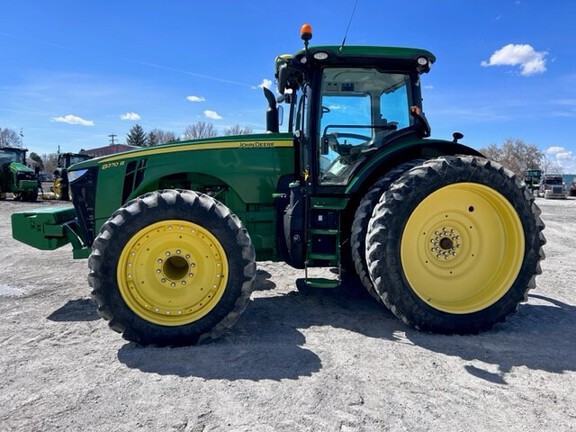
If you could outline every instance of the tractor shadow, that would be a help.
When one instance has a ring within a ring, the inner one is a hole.
[[[194,347],[171,348],[143,347],[133,343],[125,343],[118,352],[119,361],[129,367],[148,373],[208,379],[245,380],[268,380],[296,379],[315,374],[323,368],[321,357],[306,346],[306,338],[301,329],[328,327],[348,330],[364,337],[379,339],[384,342],[379,349],[386,350],[389,344],[410,342],[429,351],[431,356],[453,356],[463,360],[462,367],[474,378],[506,385],[506,376],[515,367],[524,366],[530,369],[558,373],[576,370],[576,307],[538,295],[531,295],[529,303],[520,306],[518,313],[491,331],[474,336],[450,336],[422,333],[406,327],[386,309],[371,298],[356,279],[345,280],[342,288],[314,292],[304,295],[296,291],[276,293],[271,290],[276,286],[269,273],[258,271],[256,291],[266,295],[256,296],[234,327],[223,337],[211,343]]]
[[[93,301],[89,299],[78,299],[74,300],[70,300],[64,305],[50,314],[47,318],[52,321],[59,322],[86,321],[95,321],[100,319]]]
[[[468,373],[480,379],[499,384],[507,384],[506,377],[514,368],[521,367],[553,373],[561,374],[567,371],[576,371],[576,306],[568,304],[552,298],[532,293],[529,297],[529,303],[521,305],[517,313],[509,318],[505,323],[499,324],[491,331],[472,336],[449,336],[426,334],[411,330],[406,331],[406,337],[416,345],[440,354],[458,357],[469,363],[464,366]]]
[[[256,296],[231,330],[223,337],[210,343],[193,347],[172,348],[144,347],[130,342],[121,347],[118,353],[118,359],[127,366],[144,372],[185,377],[193,376],[209,380],[215,379],[238,380],[269,380],[296,379],[319,372],[322,368],[322,360],[316,353],[305,347],[306,337],[299,329],[328,325],[350,329],[370,337],[388,340],[401,325],[391,314],[376,303],[358,284],[332,290],[322,290],[304,295],[296,291],[279,293],[269,291],[277,286],[270,279],[271,275],[264,271],[258,271],[256,283],[256,292],[265,292],[265,297]]]

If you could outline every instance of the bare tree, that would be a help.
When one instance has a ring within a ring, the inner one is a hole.
[[[161,129],[156,128],[152,130],[147,134],[147,142],[149,146],[161,145],[162,144],[179,141],[179,139],[174,132],[169,131],[165,131]]]
[[[230,127],[226,129],[225,128],[224,134],[225,136],[238,135],[248,135],[253,133],[253,131],[250,127],[246,126],[241,126],[238,124],[235,125]]]
[[[22,134],[8,128],[0,128],[0,147],[22,147]]]
[[[501,147],[493,144],[485,148],[480,149],[480,152],[488,158],[498,162],[518,175],[523,176],[525,169],[536,169],[540,168],[542,160],[544,156],[535,145],[529,145],[520,139],[512,139],[510,138],[505,140]]]
[[[544,173],[551,174],[563,174],[563,170],[561,166],[556,162],[552,160],[551,160],[544,154],[542,158],[541,167]]]
[[[47,173],[52,173],[56,170],[58,162],[58,154],[56,153],[51,153],[49,154],[43,154],[42,157],[44,167],[44,171]]]
[[[200,121],[196,123],[187,127],[184,132],[184,139],[195,139],[215,137],[218,135],[213,125],[204,121]]]

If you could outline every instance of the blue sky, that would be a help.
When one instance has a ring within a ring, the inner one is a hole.
[[[98,0],[3,0],[0,18],[0,126],[23,131],[25,147],[40,154],[91,148],[108,145],[110,133],[121,143],[132,126],[138,123],[147,131],[157,127],[181,135],[186,127],[201,120],[211,122],[219,131],[236,124],[250,127],[256,132],[263,131],[266,105],[260,86],[272,82],[275,56],[300,50],[299,28],[308,21],[315,30],[311,45],[341,44],[355,1],[294,0],[288,1]],[[464,143],[476,148],[502,143],[507,138],[520,139],[537,147],[568,173],[576,173],[576,141],[572,135],[576,125],[576,0],[435,0],[389,1],[359,0],[347,39],[347,45],[382,45],[427,48],[437,56],[437,62],[424,78],[424,106],[434,137],[450,139],[453,131],[465,133]]]

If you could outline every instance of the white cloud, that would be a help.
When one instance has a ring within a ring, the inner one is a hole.
[[[208,118],[213,120],[217,120],[222,119],[222,116],[221,116],[217,113],[214,111],[209,110],[205,110],[204,112],[204,116]]]
[[[547,160],[553,164],[552,166],[557,167],[562,173],[567,174],[571,174],[576,173],[576,157],[572,151],[568,150],[561,146],[552,146],[544,150]]]
[[[58,122],[70,124],[75,125],[90,126],[94,126],[94,122],[90,120],[86,120],[80,117],[73,115],[69,115],[57,117],[50,119],[54,122]]]
[[[545,150],[545,153],[548,154],[556,154],[561,153],[566,151],[564,147],[558,146],[552,146]]]
[[[192,96],[187,96],[187,98],[186,99],[191,102],[203,102],[207,100],[204,97],[200,96],[196,96],[190,95]]]
[[[520,66],[522,76],[527,76],[544,73],[546,70],[546,61],[545,57],[548,53],[544,51],[536,52],[531,45],[525,44],[509,44],[494,52],[488,61],[482,61],[481,65],[485,67],[492,66]]]
[[[573,159],[573,155],[571,151],[566,151],[564,152],[560,152],[556,154],[556,158],[560,160],[564,159],[565,160],[569,160]]]
[[[132,112],[128,112],[124,114],[123,114],[120,116],[121,120],[127,120],[136,121],[141,119],[140,115],[136,113]]]
[[[263,79],[261,83],[261,84],[258,85],[258,88],[264,88],[264,87],[269,89],[271,88],[273,83],[271,80],[267,79]]]

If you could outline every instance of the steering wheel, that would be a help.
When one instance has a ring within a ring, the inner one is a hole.
[[[338,139],[343,138],[355,139],[365,141],[369,141],[373,138],[372,137],[354,133],[350,133],[344,132],[342,133],[337,131],[336,136]]]

